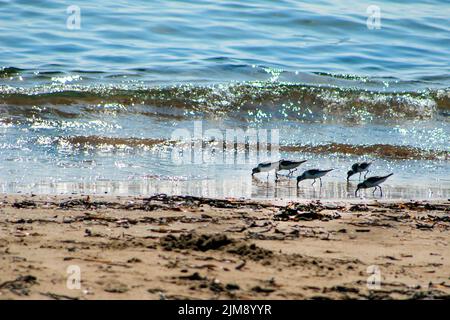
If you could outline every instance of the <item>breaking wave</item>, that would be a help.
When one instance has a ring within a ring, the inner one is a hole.
[[[27,88],[0,86],[0,114],[3,119],[21,119],[39,116],[65,119],[106,114],[134,114],[158,118],[173,118],[177,120],[195,117],[226,117],[248,121],[258,120],[321,121],[394,121],[401,118],[408,119],[431,119],[437,117],[447,119],[450,114],[450,89],[432,89],[415,92],[387,92],[350,88],[343,88],[285,83],[257,82],[242,83],[199,85],[181,85],[162,87],[91,86],[68,85],[38,86]]]

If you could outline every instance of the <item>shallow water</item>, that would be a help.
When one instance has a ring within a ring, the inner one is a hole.
[[[2,1],[0,10],[0,192],[149,194],[158,192],[222,197],[285,198],[352,198],[356,181],[346,184],[346,172],[354,161],[373,160],[372,174],[395,173],[385,184],[384,196],[388,198],[450,198],[450,61],[449,3],[445,1],[424,1],[417,5],[404,1],[377,1],[382,16],[380,29],[369,29],[367,23],[369,1],[245,1],[206,1],[133,1],[131,5],[124,1],[79,1],[81,29],[68,29],[66,1]],[[301,168],[336,168],[324,180],[322,189],[303,183],[298,190],[294,182],[285,178],[275,185],[271,176],[268,183],[264,174],[253,180],[250,175],[252,166],[266,158],[266,154],[249,155],[248,145],[236,145],[236,151],[220,147],[218,156],[210,159],[208,129],[216,130],[215,140],[227,139],[226,129],[267,130],[269,143],[281,151],[274,158],[309,159]],[[193,157],[181,165],[174,158],[173,135],[181,129],[192,135]],[[195,157],[201,139],[205,140],[203,159],[199,162]]]

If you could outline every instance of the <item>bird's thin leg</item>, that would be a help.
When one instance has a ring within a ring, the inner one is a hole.
[[[267,181],[269,178],[269,173],[267,173]]]
[[[322,182],[321,178],[319,178],[320,182],[320,187],[322,187]]]
[[[377,190],[377,187],[375,187],[373,191],[373,195],[374,195],[376,190]]]
[[[366,177],[369,172],[369,170],[367,170],[364,176],[365,180],[366,178]]]
[[[380,194],[381,192],[380,196],[382,197],[383,195],[382,188],[383,187],[379,186],[380,190]]]
[[[359,180],[361,180],[361,171],[359,174]]]
[[[313,183],[310,185],[314,185],[316,181],[316,179],[314,179]]]

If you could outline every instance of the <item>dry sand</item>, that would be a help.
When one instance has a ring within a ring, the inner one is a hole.
[[[450,202],[377,201],[329,202],[306,201],[288,204],[229,199],[225,200],[160,195],[148,198],[128,197],[91,197],[3,195],[0,199],[0,299],[367,299],[450,298]],[[67,285],[68,271],[80,267],[81,289],[69,289]],[[367,280],[375,280],[373,273],[379,271],[380,286]]]

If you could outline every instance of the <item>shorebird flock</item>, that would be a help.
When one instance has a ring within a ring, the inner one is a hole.
[[[383,194],[382,188],[380,184],[386,181],[393,173],[383,176],[372,176],[367,179],[367,174],[369,173],[369,169],[372,163],[370,162],[360,162],[352,165],[350,170],[347,173],[347,181],[349,181],[351,176],[358,173],[360,181],[362,173],[364,173],[364,181],[358,184],[354,194],[356,198],[359,190],[362,189],[374,188],[373,195],[379,188],[381,197]],[[278,171],[288,170],[288,177],[292,176],[299,166],[308,160],[297,161],[285,160],[283,159],[275,162],[263,162],[257,165],[252,171],[252,176],[258,173],[267,173],[267,179],[269,179],[269,174],[271,171],[275,171],[275,181],[278,181]],[[319,179],[320,187],[322,186],[322,177],[335,169],[319,170],[321,169],[311,169],[304,172],[296,178],[297,182],[297,189],[301,181],[306,180],[313,180],[312,185],[315,185],[317,179]]]

